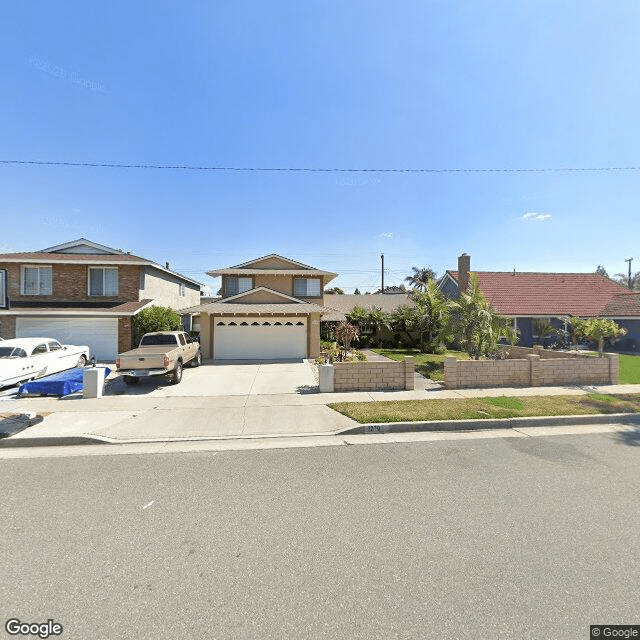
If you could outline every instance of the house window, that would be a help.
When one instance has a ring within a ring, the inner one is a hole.
[[[298,278],[294,280],[294,296],[301,297],[320,297],[321,293],[320,280],[319,278]]]
[[[0,308],[5,308],[7,304],[7,270],[0,270]]]
[[[253,282],[251,277],[244,277],[230,276],[225,279],[226,295],[231,296],[246,292],[253,288]]]
[[[145,288],[145,272],[144,270],[140,270],[140,279],[139,286],[140,290],[144,290]]]
[[[95,268],[89,267],[89,296],[113,296],[118,295],[118,268]]]
[[[180,297],[182,297],[186,296],[186,287],[184,284],[180,284],[179,287],[179,293]]]
[[[24,295],[38,295],[43,296],[48,295],[52,295],[52,267],[23,267],[22,272],[22,282],[21,293]]]
[[[532,338],[539,338],[538,331],[539,328],[544,326],[550,323],[550,317],[541,317],[533,320],[532,325]]]

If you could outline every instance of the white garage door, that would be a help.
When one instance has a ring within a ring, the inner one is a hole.
[[[267,359],[292,359],[305,358],[307,351],[307,333],[306,318],[260,318],[214,318],[214,359],[219,360],[242,359],[252,360]]]
[[[16,321],[16,337],[51,337],[64,344],[83,345],[89,346],[91,357],[95,356],[99,360],[115,361],[118,351],[118,318],[86,318],[70,317],[46,318],[18,317]]]

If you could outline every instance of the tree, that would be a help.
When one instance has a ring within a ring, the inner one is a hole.
[[[146,333],[158,331],[175,331],[181,329],[181,319],[178,313],[172,309],[166,307],[156,306],[152,306],[142,310],[136,315],[132,317],[132,341],[134,345],[138,344],[142,336]]]
[[[605,318],[588,318],[586,319],[572,318],[571,323],[574,328],[574,336],[579,337],[584,337],[598,343],[598,351],[600,356],[603,356],[604,344],[606,339],[614,340],[627,334],[627,330],[621,327],[613,320]]]
[[[344,321],[337,325],[335,332],[335,336],[338,341],[342,343],[345,355],[349,350],[352,342],[358,340],[359,334],[358,328],[348,322]]]
[[[327,289],[323,292],[326,294],[337,294],[344,295],[344,290],[338,287],[332,287],[334,288]]]
[[[623,286],[627,287],[631,291],[640,291],[640,271],[639,271],[632,275],[630,280],[628,274],[619,273],[614,275],[613,279]]]
[[[435,271],[429,267],[417,268],[419,267],[412,266],[413,274],[404,278],[406,282],[408,282],[413,289],[424,292],[429,281],[435,280],[437,275]]]
[[[356,288],[354,292],[354,295],[361,295],[361,294],[358,288]]]
[[[547,320],[539,319],[533,321],[533,332],[536,337],[537,335],[536,344],[540,344],[544,345],[545,339],[552,336],[557,335],[557,329]]]
[[[391,315],[389,319],[390,328],[397,333],[404,333],[410,343],[417,345],[421,352],[430,353],[437,353],[442,352],[444,344],[452,338],[451,327],[451,304],[439,289],[434,281],[430,280],[427,284],[424,292],[414,292],[412,299],[413,304],[400,306]],[[413,336],[417,334],[417,341]]]
[[[596,274],[601,275],[608,278],[609,277],[607,272],[605,268],[601,265],[598,265],[595,271]]]
[[[517,332],[511,325],[510,320],[496,313],[491,307],[479,287],[477,275],[471,274],[468,288],[465,292],[461,292],[457,301],[450,303],[453,310],[453,328],[459,342],[464,345],[469,356],[478,359],[482,356],[488,356],[496,351],[500,337],[504,337],[513,345],[517,340]]]

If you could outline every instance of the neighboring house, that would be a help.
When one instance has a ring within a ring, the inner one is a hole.
[[[401,306],[411,304],[411,299],[409,293],[364,294],[325,294],[324,298],[325,306],[325,310],[322,315],[322,322],[340,322],[346,320],[346,315],[352,312],[356,306],[369,310],[380,309],[387,313],[391,313]]]
[[[606,277],[595,273],[549,273],[527,272],[514,272],[490,272],[474,271],[478,279],[479,287],[491,305],[498,313],[513,319],[514,326],[520,331],[520,346],[532,346],[538,339],[533,325],[536,320],[548,321],[557,328],[563,328],[562,316],[589,317],[605,317],[613,319],[628,331],[628,335],[616,343],[616,348],[623,351],[635,351],[640,345],[640,294],[630,294],[626,288]],[[470,256],[463,254],[458,259],[458,270],[446,272],[439,282],[440,289],[451,299],[456,299],[460,289],[466,289],[470,275]]]
[[[152,305],[167,306],[178,310],[196,304],[200,299],[200,283],[170,270],[168,262],[164,267],[144,258],[83,239],[79,239],[35,252],[0,254],[0,334],[3,338],[22,337],[53,337],[64,343],[90,346],[92,356],[102,360],[114,360],[118,352],[131,348],[131,318],[144,308]]]
[[[324,288],[337,274],[317,269],[275,254],[271,254],[236,266],[207,272],[211,277],[222,277],[222,296],[219,300],[187,309],[187,313],[197,314],[203,357],[218,360],[244,359],[248,360],[314,358],[320,355],[320,318],[324,304]]]

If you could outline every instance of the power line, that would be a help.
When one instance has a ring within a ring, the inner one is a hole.
[[[27,165],[104,168],[139,169],[176,170],[230,172],[293,172],[326,173],[334,172],[341,173],[518,173],[571,172],[605,172],[640,171],[640,167],[559,167],[537,168],[351,168],[277,167],[244,167],[177,165],[138,164],[105,163],[99,162],[92,163],[86,162],[48,161],[26,160],[0,160],[0,164],[13,165]]]

